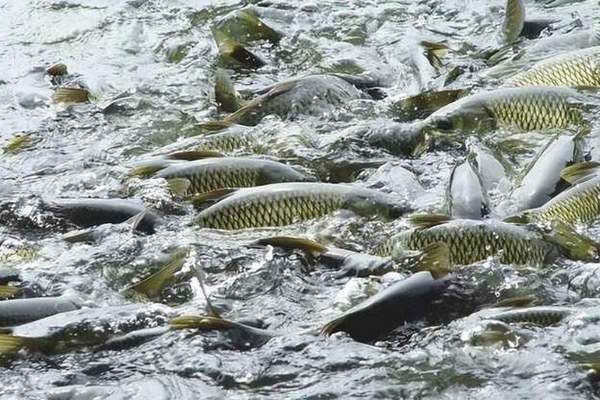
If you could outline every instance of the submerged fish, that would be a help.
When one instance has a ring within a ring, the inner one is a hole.
[[[366,98],[367,94],[360,89],[377,85],[375,81],[368,78],[341,74],[323,74],[291,79],[266,88],[257,92],[258,96],[245,104],[236,111],[225,118],[221,123],[225,125],[235,124],[250,125],[255,125],[264,117],[268,115],[277,115],[285,119],[293,119],[300,115],[308,115],[321,116],[327,114],[333,114],[341,106],[352,100]],[[230,87],[227,91],[234,91]]]
[[[422,318],[430,302],[439,296],[448,286],[450,282],[449,278],[435,279],[428,271],[422,271],[414,274],[407,278],[395,283],[347,311],[340,316],[329,322],[322,328],[322,332],[329,335],[341,331],[348,333],[355,340],[365,342],[374,340],[390,332],[405,322],[410,322]]]
[[[518,74],[510,78],[506,83],[507,86],[569,86],[600,87],[600,46],[563,53],[537,63],[527,71]]]
[[[399,269],[410,270],[415,272],[423,270],[428,271],[435,277],[443,277],[450,272],[448,248],[442,244],[434,244],[412,254],[407,254],[401,259],[392,260],[388,257],[381,257],[352,251],[330,246],[325,246],[312,240],[298,237],[279,236],[256,240],[251,246],[257,245],[264,246],[269,245],[286,249],[296,249],[301,250],[315,257],[326,264],[339,269],[339,273],[335,274],[336,277],[352,276],[363,277],[374,275],[382,275],[388,272]]]
[[[239,157],[241,158],[211,158],[172,165],[158,172],[155,177],[170,180],[185,180],[188,184],[184,194],[202,193],[224,188],[250,187],[274,183],[311,181],[311,179],[288,165],[273,161]]]
[[[104,199],[83,198],[79,199],[56,199],[44,203],[44,208],[63,218],[67,219],[74,224],[85,227],[110,223],[119,224],[143,213],[143,216],[137,225],[137,229],[143,232],[150,233],[154,233],[155,227],[160,221],[159,217],[145,208],[142,204],[131,200],[121,199]]]
[[[457,163],[451,173],[447,190],[447,203],[449,214],[456,218],[480,219],[486,216],[490,211],[488,195],[483,186],[483,182],[478,170],[474,157],[468,157],[461,163]]]
[[[320,217],[339,209],[347,209],[363,216],[379,215],[383,217],[394,219],[402,215],[411,209],[405,201],[377,191],[343,184],[319,183],[280,183],[251,188],[244,188],[229,194],[224,198],[208,208],[200,212],[196,220],[196,224],[203,227],[222,229],[241,229],[245,228],[288,225],[296,222]]]
[[[518,185],[511,193],[510,198],[514,212],[541,206],[546,203],[567,186],[560,176],[562,170],[566,167],[574,163],[581,161],[583,157],[582,150],[582,137],[579,135],[559,135],[549,141],[542,151],[531,162],[524,172],[523,176]]]
[[[516,127],[524,131],[549,129],[554,128],[580,127],[585,122],[581,111],[583,106],[590,101],[588,97],[572,89],[553,87],[524,87],[520,88],[508,88],[479,93],[465,97],[440,109],[421,122],[424,129],[431,129],[444,132],[448,131],[479,132],[492,130],[501,127],[511,128]]]
[[[25,324],[5,329],[0,336],[0,355],[14,353],[23,348],[36,351],[51,352],[61,352],[77,346],[85,346],[102,344],[114,336],[143,328],[164,325],[175,313],[168,307],[156,304],[150,305],[144,305],[130,304],[130,305],[83,309],[56,313],[48,317]]]

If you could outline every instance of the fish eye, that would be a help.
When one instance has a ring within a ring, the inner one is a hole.
[[[445,131],[451,130],[453,129],[453,125],[451,121],[448,119],[441,119],[437,121],[436,120],[436,125],[435,125],[437,129]]]

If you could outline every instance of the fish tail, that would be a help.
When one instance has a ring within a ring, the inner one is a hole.
[[[149,298],[154,298],[158,296],[160,292],[179,270],[183,267],[187,253],[187,250],[179,250],[174,254],[166,265],[157,272],[151,275],[126,289],[126,292],[134,292],[138,294],[141,294]]]
[[[0,356],[12,355],[16,353],[27,345],[25,338],[8,334],[0,334]]]
[[[187,316],[182,316],[171,319],[169,323],[172,329],[176,330],[189,329],[208,330],[206,331],[215,330],[225,330],[233,328],[236,325],[232,322],[219,317],[204,315],[189,315]]]
[[[235,112],[243,106],[243,102],[239,94],[234,87],[229,76],[224,69],[218,68],[215,74],[215,98],[220,110],[227,112]]]

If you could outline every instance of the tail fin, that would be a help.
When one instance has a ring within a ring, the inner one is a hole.
[[[12,355],[18,352],[18,351],[26,346],[26,342],[25,338],[8,334],[0,334],[0,357],[3,356]]]
[[[53,100],[57,103],[82,103],[89,102],[91,98],[91,94],[88,90],[79,88],[69,88],[59,87],[55,92],[53,96]]]
[[[177,250],[166,265],[157,272],[151,275],[139,282],[127,288],[126,292],[133,292],[144,295],[148,298],[156,298],[164,287],[183,266],[187,255],[187,250]]]
[[[215,74],[215,99],[218,104],[221,111],[230,112],[235,112],[244,105],[240,95],[235,89],[230,79],[225,70],[218,68]]]
[[[221,59],[225,64],[234,66],[239,65],[251,69],[258,69],[266,64],[262,59],[251,52],[239,43],[234,40],[225,33],[216,28],[212,29],[214,39],[219,49],[219,54]]]
[[[576,232],[572,227],[561,221],[552,221],[551,226],[552,230],[548,233],[544,235],[549,241],[558,245],[569,258],[574,260],[591,261],[597,260],[600,252],[600,244],[587,237]]]
[[[20,293],[21,289],[13,286],[0,285],[0,299],[8,299],[16,297],[19,293]]]

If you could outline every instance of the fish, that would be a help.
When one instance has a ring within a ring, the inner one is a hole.
[[[416,157],[422,154],[429,148],[431,141],[430,135],[425,131],[410,123],[401,123],[390,121],[378,121],[363,125],[354,126],[343,133],[357,138],[366,142],[371,146],[381,148],[394,155],[399,155],[409,157]]]
[[[11,326],[23,324],[50,316],[59,313],[78,309],[82,306],[82,302],[74,296],[60,296],[58,297],[44,297],[19,299],[0,301],[0,326]]]
[[[477,167],[477,171],[482,181],[484,190],[489,193],[491,191],[496,189],[498,185],[507,181],[507,175],[512,172],[507,162],[495,151],[493,151],[481,143],[475,142],[470,142],[468,145],[468,149],[469,155],[474,158]]]
[[[368,98],[367,93],[360,89],[377,86],[378,82],[366,76],[354,76],[342,74],[320,74],[290,79],[255,92],[258,96],[251,100],[244,103],[242,107],[218,122],[218,125],[228,126],[232,124],[238,124],[250,126],[258,124],[262,118],[268,115],[276,115],[284,119],[294,119],[300,115],[322,116],[335,113],[337,109],[352,100]],[[214,126],[210,122],[208,126]],[[226,92],[230,93],[231,89]]]
[[[10,282],[20,281],[20,275],[19,271],[13,268],[7,267],[2,266],[1,268],[0,266],[0,285],[4,285]]]
[[[64,310],[53,315],[24,324],[4,329],[0,335],[0,355],[11,355],[23,348],[33,351],[47,353],[61,353],[75,347],[101,345],[111,338],[133,331],[149,327],[163,326],[176,315],[172,309],[166,306],[158,304],[145,305],[135,304],[92,308],[84,308],[72,310]]]
[[[201,227],[232,230],[257,227],[280,226],[290,225],[295,222],[317,218],[337,210],[344,209],[350,210],[360,215],[369,217],[375,215],[379,215],[385,218],[394,219],[411,210],[411,206],[404,200],[374,190],[341,184],[304,182],[306,183],[278,183],[226,192],[223,199],[200,212],[195,220],[195,224]],[[207,197],[211,197],[210,192]]]
[[[600,87],[600,46],[595,46],[589,48],[566,52],[543,60],[535,64],[531,68],[508,79],[504,86],[511,86],[515,87],[526,86],[559,86],[582,87]]]
[[[72,223],[79,226],[87,227],[109,223],[118,224],[128,220],[143,213],[143,218],[135,225],[139,231],[151,234],[155,232],[155,227],[161,222],[159,216],[149,211],[141,204],[132,200],[122,199],[106,199],[92,198],[70,199],[62,198],[44,202],[43,206],[45,210],[49,211],[63,218],[67,219]]]
[[[414,272],[424,270],[429,271],[435,278],[446,276],[452,271],[449,265],[449,249],[441,243],[436,243],[426,247],[421,251],[406,255],[401,259],[392,260],[388,257],[382,257],[353,251],[331,246],[325,246],[308,238],[285,236],[278,236],[260,239],[251,243],[251,247],[268,245],[285,249],[296,249],[304,251],[322,262],[339,270],[334,276],[338,278],[349,276],[364,277],[383,274],[401,269],[408,269]]]
[[[448,277],[436,279],[428,271],[422,271],[414,274],[405,279],[396,282],[322,326],[321,332],[326,335],[330,335],[342,331],[347,333],[355,340],[362,342],[370,342],[379,338],[390,332],[402,324],[420,319],[424,317],[428,305],[435,299],[440,296],[449,285],[452,280]]]
[[[518,309],[503,311],[485,317],[485,319],[491,319],[500,321],[506,323],[529,323],[544,326],[549,326],[554,325],[573,313],[573,309],[568,307],[546,306],[538,306],[536,307],[522,308]]]
[[[421,250],[425,247],[434,243],[443,243],[447,245],[450,251],[450,264],[455,265],[466,265],[485,260],[490,257],[498,257],[501,262],[506,264],[527,265],[536,265],[540,266],[558,257],[559,253],[555,245],[549,243],[541,233],[519,225],[493,220],[478,220],[452,219],[448,216],[440,215],[418,215],[410,217],[415,227],[398,233],[389,238],[375,250],[374,254],[381,256],[389,256],[393,259],[403,255],[406,250]]]
[[[447,189],[446,200],[449,215],[456,218],[477,219],[481,219],[490,213],[489,197],[483,186],[483,181],[480,175],[473,155],[468,157],[462,162],[456,164],[451,173]]]
[[[526,168],[519,183],[508,197],[514,212],[540,207],[546,203],[568,186],[560,175],[565,167],[583,161],[583,139],[581,135],[557,135],[549,141],[539,154],[534,158]]]
[[[524,27],[526,12],[523,0],[507,0],[505,10],[505,16],[502,27],[502,34],[505,42],[510,44],[518,39],[522,32]]]
[[[597,219],[600,215],[600,182],[599,167],[598,163],[592,162],[582,162],[568,167],[561,171],[561,178],[568,182],[572,185],[569,189],[565,190],[538,208],[531,209],[507,218],[508,221],[528,221],[543,222],[558,221],[569,224],[582,223],[588,223]]]
[[[425,119],[419,122],[421,128],[441,132],[461,131],[465,133],[475,133],[491,131],[499,127],[508,128],[517,128],[523,131],[527,131],[569,127],[580,128],[585,123],[582,111],[585,105],[592,101],[590,97],[582,94],[573,89],[558,87],[532,87],[502,88],[478,93],[464,97],[438,110]]]
[[[258,186],[272,183],[295,182],[301,182],[313,180],[312,178],[287,165],[274,161],[242,157],[225,157],[221,158],[210,158],[171,165],[155,174],[155,178],[162,178],[168,181],[177,180],[184,180],[189,183],[181,195],[191,195],[197,193],[202,193],[225,188],[236,188]]]

